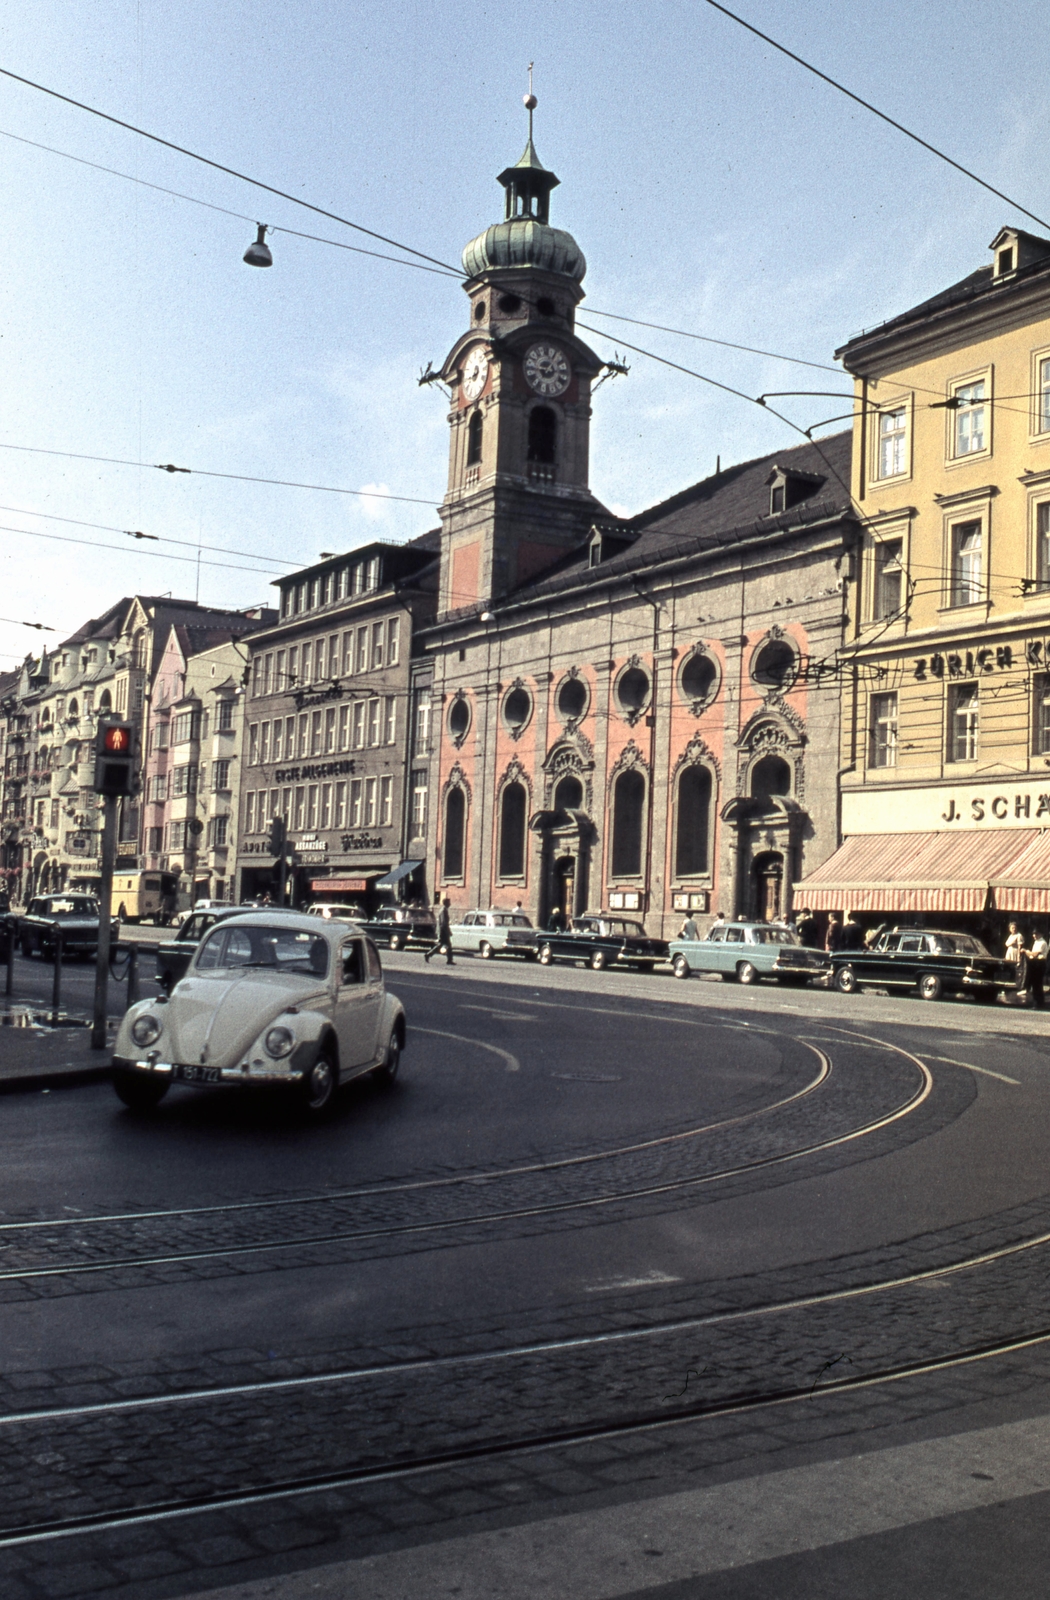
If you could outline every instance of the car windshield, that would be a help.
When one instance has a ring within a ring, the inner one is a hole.
[[[799,941],[793,932],[785,927],[769,926],[752,928],[751,933],[752,942],[767,944],[791,946],[797,945]]]
[[[98,916],[98,906],[96,901],[87,897],[71,896],[53,897],[44,901],[42,905],[42,914],[58,918]]]
[[[318,934],[289,927],[242,926],[221,926],[214,930],[202,946],[196,961],[197,970],[241,968],[267,968],[324,978],[328,974],[329,958],[327,940]]]

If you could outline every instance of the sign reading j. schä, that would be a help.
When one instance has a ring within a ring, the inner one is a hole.
[[[842,831],[844,835],[951,831],[956,832],[1011,828],[1050,828],[1050,770],[1044,777],[1020,781],[1005,780],[843,793],[842,806]]]

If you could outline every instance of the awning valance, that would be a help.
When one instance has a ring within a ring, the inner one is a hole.
[[[794,887],[794,905],[819,910],[914,912],[982,912],[987,909],[1050,910],[1050,835],[1038,830],[1011,829],[994,832],[954,834],[942,832],[866,835],[849,837],[831,857]]]

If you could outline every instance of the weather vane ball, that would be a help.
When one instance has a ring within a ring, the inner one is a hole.
[[[533,111],[536,107],[538,103],[536,96],[530,92],[523,97],[523,102],[525,106],[529,111]]]

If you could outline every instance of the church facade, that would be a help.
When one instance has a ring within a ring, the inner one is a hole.
[[[631,519],[610,515],[588,485],[591,391],[605,364],[575,332],[586,262],[573,237],[549,222],[550,193],[559,180],[539,162],[531,137],[521,161],[501,174],[506,216],[468,245],[463,256],[470,322],[438,374],[450,396],[450,468],[442,519],[438,615],[422,641],[434,664],[434,729],[438,743],[429,810],[430,882],[457,909],[522,906],[540,924],[558,907],[570,915],[600,908],[637,915],[655,935],[676,931],[686,913],[779,916],[791,909],[792,885],[832,853],[838,843],[839,647],[845,642],[858,526],[849,504],[849,434],[734,465]]]

